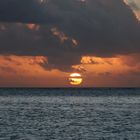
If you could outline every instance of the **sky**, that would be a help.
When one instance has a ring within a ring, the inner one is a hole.
[[[81,74],[83,81],[78,87],[140,87],[140,10],[140,0],[23,0],[1,0],[0,3],[0,87],[71,87],[69,79],[69,75],[72,73],[77,73]]]

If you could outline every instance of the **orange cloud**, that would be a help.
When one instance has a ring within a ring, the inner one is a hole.
[[[34,57],[30,57],[22,56],[24,57],[14,56],[0,56],[0,87],[7,86],[28,86],[32,87],[33,86],[42,87],[50,86],[48,87],[55,86],[62,86],[67,84],[65,79],[68,77],[66,73],[63,73],[57,70],[48,71],[41,67],[40,64],[45,62],[46,64],[47,58],[45,57],[40,56]],[[60,80],[57,80],[58,79]]]
[[[106,86],[110,87],[111,86],[116,87],[135,86],[140,86],[140,64],[138,61],[140,60],[138,56],[140,55],[136,54],[133,54],[135,55],[126,55],[118,56],[111,58],[92,57],[88,56],[82,58],[80,67],[81,67],[86,71],[82,71],[85,78],[84,82],[85,86],[102,87]],[[73,67],[77,68],[80,66],[75,66]],[[133,84],[132,82],[133,80]]]
[[[140,86],[140,70],[139,55],[133,54],[135,55],[117,56],[112,58],[108,58],[94,57],[86,56],[82,57],[80,65],[76,65],[72,67],[75,68],[75,71],[81,73],[83,78],[83,84],[79,86],[94,87],[101,87],[108,86],[108,87],[112,86],[116,87],[125,86]],[[48,63],[47,57],[39,56],[34,57],[20,56],[2,56],[1,54],[0,59],[0,87],[8,86],[21,87],[65,87],[70,86],[68,80],[70,72],[68,73],[60,71],[55,69],[50,71],[50,70],[45,69],[40,65],[44,63]]]

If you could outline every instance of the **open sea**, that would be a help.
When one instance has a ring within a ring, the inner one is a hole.
[[[6,89],[0,89],[0,140],[140,140],[140,89],[124,89],[119,88],[117,89],[109,88],[89,89],[91,88],[83,89],[74,89],[70,88],[64,89],[63,88],[57,89],[19,89],[14,88],[12,89],[4,88]]]

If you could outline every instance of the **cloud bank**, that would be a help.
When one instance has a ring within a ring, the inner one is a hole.
[[[34,0],[0,0],[0,21],[12,22],[35,23],[38,25],[29,25],[18,23],[0,23],[0,54],[3,55],[33,56],[44,56],[48,58],[48,63],[41,64],[44,68],[51,69],[59,69],[63,71],[68,71],[72,69],[72,65],[80,64],[82,56],[92,56],[109,57],[126,54],[131,54],[140,52],[140,41],[139,37],[140,31],[140,24],[132,11],[122,0],[103,0],[88,0],[84,1],[76,0],[48,0],[44,1]]]

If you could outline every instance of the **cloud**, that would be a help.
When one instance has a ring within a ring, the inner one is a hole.
[[[11,67],[5,66],[0,66],[0,70],[10,73],[16,73],[16,70],[12,69]]]
[[[140,21],[140,1],[138,0],[124,0],[126,4],[128,4],[131,8],[139,21]]]
[[[134,10],[140,10],[140,5],[139,7],[140,1],[138,0],[123,0],[130,5]]]
[[[37,0],[26,0],[22,1],[16,0],[10,1],[12,0],[0,0],[0,21],[23,22],[37,23],[37,25],[28,27],[26,24],[16,23],[10,23],[12,24],[4,23],[0,23],[0,54],[6,55],[37,56],[43,56],[47,57],[48,61],[47,63],[41,64],[44,68],[51,69],[59,69],[63,71],[67,71],[72,70],[72,65],[76,65],[81,63],[82,56],[90,56],[111,57],[116,55],[127,54],[135,53],[140,52],[140,41],[139,37],[140,31],[140,24],[133,13],[131,9],[121,0],[103,0],[88,0],[84,1],[74,0],[49,0],[45,2],[41,3]]]
[[[11,22],[19,21],[22,22],[36,22],[36,19],[40,21],[41,23],[44,19],[44,15],[40,9],[42,8],[42,5],[39,0],[23,0],[25,1],[19,0],[1,0],[0,3],[0,19],[4,21]]]

